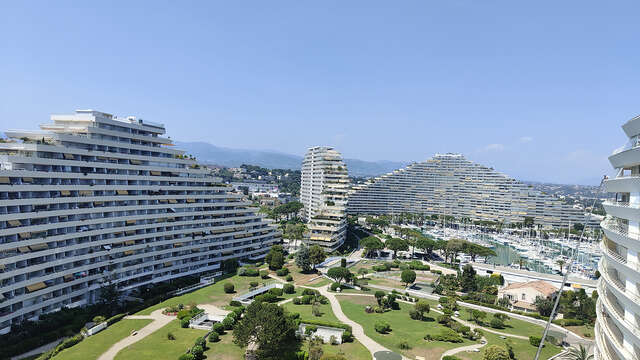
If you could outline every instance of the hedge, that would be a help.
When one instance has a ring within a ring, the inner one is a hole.
[[[562,326],[579,326],[584,325],[584,321],[583,320],[575,319],[557,319],[552,321],[552,323]]]
[[[127,314],[123,314],[125,313],[121,314],[118,314],[113,316],[106,320],[108,326],[109,326],[123,319]]]
[[[348,325],[340,323],[337,323],[319,320],[310,320],[305,319],[305,320],[300,322],[302,323],[310,325],[324,326],[329,327],[340,328],[350,332],[352,332],[352,327]]]

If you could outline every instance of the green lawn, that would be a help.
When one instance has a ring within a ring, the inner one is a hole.
[[[145,309],[137,313],[139,315],[147,315],[156,310],[176,305],[180,303],[185,304],[193,303],[197,304],[210,303],[223,308],[235,296],[249,290],[249,282],[256,281],[260,283],[274,281],[273,279],[264,280],[259,277],[248,277],[235,275],[229,278],[221,280],[211,285],[190,293],[168,299],[163,302]],[[223,289],[225,283],[232,282],[235,287],[235,293],[231,294],[226,294]]]
[[[371,353],[361,344],[356,340],[351,343],[344,343],[340,345],[331,345],[327,344],[323,345],[323,351],[325,355],[332,354],[340,354],[344,356],[350,360],[371,360],[372,358]],[[304,344],[302,349],[307,349],[306,344]]]
[[[513,317],[506,321],[504,329],[492,329],[497,331],[509,334],[524,336],[530,336],[534,335],[538,336],[542,336],[544,328],[542,326],[522,320],[516,319]],[[470,317],[471,309],[460,307],[460,318],[471,322]],[[488,313],[486,318],[484,320],[484,327],[490,328],[489,323],[493,317],[493,313]]]
[[[497,345],[506,348],[505,344],[506,340],[497,335],[485,332],[485,337],[489,343],[479,350],[481,351],[476,353],[472,352],[462,352],[454,355],[464,360],[482,360],[486,347],[492,345]],[[513,347],[516,359],[521,360],[534,360],[537,348],[533,346],[526,340],[509,338]],[[561,348],[547,343],[543,349],[540,359],[547,359],[561,351]]]
[[[287,303],[282,305],[283,307],[291,313],[299,313],[301,319],[306,319],[326,321],[333,322],[340,322],[333,313],[330,304],[322,304],[318,307],[323,315],[319,317],[314,316],[312,313],[312,305],[296,305],[291,302]]]
[[[132,330],[139,330],[143,327],[149,324],[152,320],[142,319],[123,319],[97,334],[87,338],[78,344],[59,353],[55,358],[57,360],[74,360],[97,359],[103,353],[109,349],[112,345],[130,335]]]
[[[306,285],[306,286],[313,287],[321,287],[327,285],[331,283],[328,279],[324,278],[319,279],[315,280],[314,281],[307,284]]]
[[[375,304],[375,298],[358,296],[338,296],[343,311],[350,319],[362,325],[367,336],[393,351],[402,353],[409,357],[421,356],[427,359],[438,359],[443,352],[450,349],[475,343],[465,339],[463,343],[451,343],[434,341],[430,342],[423,339],[426,334],[437,334],[445,327],[434,321],[418,321],[410,319],[408,312],[412,307],[412,305],[400,303],[400,310],[389,311],[382,314],[368,314],[364,311],[366,304]],[[374,323],[380,319],[385,320],[391,325],[392,331],[388,334],[379,334],[374,329]],[[408,342],[413,348],[408,350],[400,350],[399,343],[403,341]],[[436,317],[436,313],[432,313],[427,316]]]
[[[118,353],[115,359],[120,360],[161,359],[171,360],[176,359],[194,344],[196,337],[205,336],[207,332],[205,330],[189,329],[182,329],[178,320],[174,320],[162,328],[156,331],[148,336],[124,349]],[[176,340],[168,340],[166,335],[170,332],[175,336]]]
[[[220,341],[215,343],[211,343],[207,341],[208,350],[204,352],[208,360],[244,360],[244,349],[234,344],[233,343],[233,336],[231,331],[227,331],[226,333],[220,337]]]

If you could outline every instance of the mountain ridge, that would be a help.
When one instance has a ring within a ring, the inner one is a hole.
[[[176,141],[175,144],[186,152],[195,156],[200,162],[215,165],[230,167],[235,167],[245,164],[256,165],[267,168],[274,168],[298,170],[300,169],[303,157],[301,156],[268,150],[260,150],[238,149],[222,147],[205,142],[188,142]],[[356,159],[344,159],[350,176],[378,176],[406,166],[410,162],[401,162],[385,160],[375,161],[368,161]]]

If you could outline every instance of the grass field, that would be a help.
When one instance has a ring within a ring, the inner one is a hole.
[[[75,360],[96,359],[113,345],[117,342],[130,335],[132,330],[139,330],[143,327],[149,324],[152,320],[142,319],[123,319],[97,334],[87,338],[78,344],[59,353],[55,358],[57,360]]]
[[[423,339],[426,334],[437,334],[445,327],[434,321],[435,313],[429,314],[431,321],[419,321],[410,319],[409,314],[412,305],[401,303],[400,310],[389,311],[381,314],[367,314],[364,310],[367,305],[372,305],[376,303],[376,298],[360,296],[338,296],[343,311],[350,319],[362,325],[367,336],[393,351],[402,353],[409,357],[421,356],[427,359],[438,359],[445,350],[475,343],[465,339],[463,343],[451,343],[434,341],[430,342]],[[392,331],[388,334],[380,334],[375,331],[374,326],[375,322],[381,319],[386,321],[391,325]],[[413,348],[406,350],[399,349],[399,343],[406,340]]]
[[[507,340],[501,338],[497,335],[485,332],[485,337],[488,342],[486,346],[480,349],[480,352],[475,353],[473,352],[464,352],[454,355],[464,360],[483,360],[484,350],[491,345],[497,345],[506,349],[505,343]],[[537,348],[533,346],[526,340],[509,338],[514,350],[515,358],[519,360],[534,360]],[[541,359],[547,359],[561,351],[561,347],[554,346],[549,344],[544,347],[541,354]]]
[[[299,313],[301,319],[306,319],[326,321],[335,322],[339,322],[333,313],[330,304],[323,304],[318,307],[323,315],[319,317],[312,315],[312,305],[296,305],[291,302],[287,303],[282,305],[283,307],[291,313]]]
[[[244,360],[244,349],[238,346],[233,343],[233,338],[232,331],[228,331],[223,335],[221,336],[219,341],[215,343],[211,343],[207,341],[208,350],[204,352],[208,360]]]
[[[181,328],[178,320],[174,320],[165,326],[139,341],[120,351],[114,359],[119,360],[161,359],[176,359],[194,344],[196,337],[205,336],[207,332],[203,330]],[[168,340],[167,335],[170,331],[175,336],[176,340]]]
[[[511,318],[505,322],[505,329],[494,329],[494,330],[505,333],[510,334],[524,336],[542,336],[544,328],[542,326],[514,318]],[[470,317],[470,309],[461,307],[459,313],[460,311],[460,318],[471,322]],[[490,328],[489,323],[493,317],[493,313],[488,313],[486,318],[484,320],[484,327]]]

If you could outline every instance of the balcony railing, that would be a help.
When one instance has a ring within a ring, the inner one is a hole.
[[[598,284],[600,293],[599,299],[606,305],[606,309],[616,318],[617,322],[624,325],[624,328],[633,333],[636,337],[640,337],[640,329],[636,328],[636,325],[631,323],[627,321],[624,315],[624,310],[621,311],[617,306],[610,302],[607,293],[608,290],[603,286],[603,281]]]

